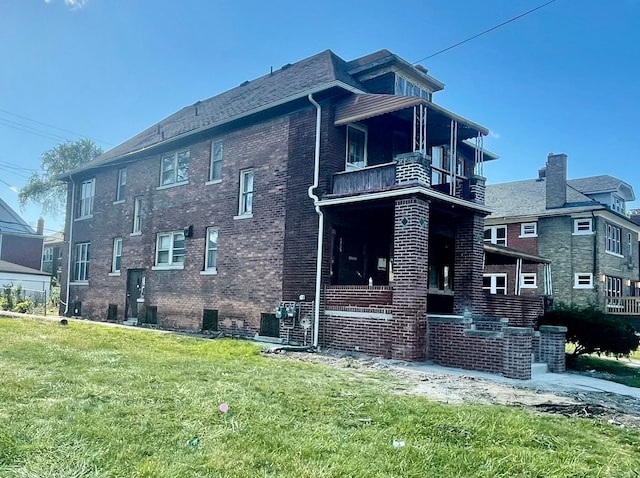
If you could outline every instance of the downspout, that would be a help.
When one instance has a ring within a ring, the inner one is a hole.
[[[70,213],[68,217],[69,222],[68,255],[67,271],[66,286],[66,292],[65,315],[66,317],[69,313],[70,291],[71,263],[72,248],[73,238],[73,229],[75,196],[75,184],[71,175],[70,179],[72,187],[71,202],[69,210]]]
[[[315,142],[314,165],[314,182],[308,189],[308,195],[314,202],[315,210],[318,215],[318,229],[317,250],[316,277],[314,307],[313,346],[318,347],[320,303],[322,257],[324,226],[323,214],[318,204],[319,198],[315,195],[314,190],[318,187],[319,181],[320,136],[321,122],[321,114],[322,112],[320,104],[315,101],[312,94],[308,94],[308,99],[313,104],[316,109],[316,131]]]

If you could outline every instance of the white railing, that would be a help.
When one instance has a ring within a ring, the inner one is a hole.
[[[605,312],[614,315],[640,315],[640,297],[607,297],[605,300]]]

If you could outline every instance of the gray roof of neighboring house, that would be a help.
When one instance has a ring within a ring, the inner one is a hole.
[[[17,264],[2,260],[0,260],[0,273],[15,273],[36,275],[45,276],[49,276],[52,274],[45,272],[27,267]]]
[[[143,150],[181,135],[209,128],[258,112],[267,107],[316,89],[320,90],[336,82],[341,82],[347,86],[363,90],[365,88],[347,72],[347,63],[329,50],[323,52],[293,64],[284,66],[280,69],[213,97],[183,108],[135,136],[99,156],[95,159],[73,170],[62,177],[107,164],[125,155]]]
[[[60,231],[53,233],[44,237],[44,245],[46,246],[50,246],[59,244],[64,243],[64,233],[63,231]]]
[[[30,226],[4,201],[0,198],[0,232],[16,233],[21,234],[29,234],[33,235],[36,234],[35,230]]]
[[[606,192],[621,192],[625,200],[635,200],[635,196],[632,187],[625,182],[617,178],[607,175],[600,175],[590,177],[567,180],[568,185],[580,191],[584,194],[592,194]],[[628,191],[620,191],[625,189]]]
[[[494,211],[488,218],[496,217],[540,215],[548,211],[546,207],[546,184],[544,180],[535,179],[490,185],[487,185],[485,193],[485,205]],[[593,207],[600,209],[605,207],[568,185],[567,190],[567,203],[565,209],[571,207]],[[554,208],[554,212],[559,210]]]

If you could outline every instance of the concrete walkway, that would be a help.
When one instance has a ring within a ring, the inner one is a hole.
[[[490,373],[446,367],[438,365],[425,363],[409,364],[403,362],[402,364],[389,364],[397,368],[434,374],[471,377],[508,384],[517,387],[522,387],[553,392],[561,392],[582,391],[620,394],[640,399],[640,388],[631,387],[611,381],[594,378],[580,374],[568,372],[563,374],[551,373],[543,373],[534,375],[531,380],[517,380]]]

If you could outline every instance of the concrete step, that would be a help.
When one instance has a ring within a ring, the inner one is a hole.
[[[545,363],[532,363],[531,370],[531,372],[532,376],[540,374],[548,373],[548,365]]]

